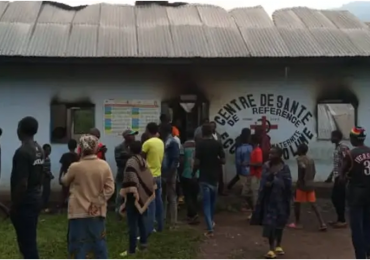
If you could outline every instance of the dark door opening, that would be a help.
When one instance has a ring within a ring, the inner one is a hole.
[[[172,124],[178,128],[180,132],[180,139],[182,143],[186,141],[188,132],[191,131],[194,133],[195,129],[200,125],[204,118],[208,118],[209,114],[209,103],[202,94],[197,93],[195,94],[188,94],[180,95],[176,98],[166,101],[162,102],[162,109],[161,113],[166,115],[172,120]]]

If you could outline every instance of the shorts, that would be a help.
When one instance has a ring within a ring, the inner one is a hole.
[[[295,202],[301,203],[305,203],[307,202],[312,203],[316,202],[316,198],[315,191],[303,191],[299,189],[296,190],[295,198]]]

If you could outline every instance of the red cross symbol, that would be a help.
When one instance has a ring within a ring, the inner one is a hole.
[[[274,130],[278,129],[278,125],[273,125],[268,121],[270,120],[267,120],[266,116],[262,116],[262,118],[257,120],[257,122],[262,122],[262,124],[261,125],[255,124],[256,125],[251,125],[250,128],[255,130],[258,127],[262,127],[262,129],[266,132],[264,133],[268,133],[270,130]]]

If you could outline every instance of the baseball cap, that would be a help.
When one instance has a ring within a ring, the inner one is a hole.
[[[138,135],[138,131],[134,131],[130,129],[128,129],[124,131],[122,135],[123,135],[123,137],[131,135]]]

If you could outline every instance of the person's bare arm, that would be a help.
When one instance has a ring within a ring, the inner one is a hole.
[[[150,146],[147,140],[146,143],[145,141],[142,147],[142,151],[141,154],[144,159],[146,159],[147,155],[147,153],[148,153],[150,149]]]
[[[305,181],[306,166],[302,160],[298,158],[297,157],[297,161],[298,175],[299,180],[303,185]]]

